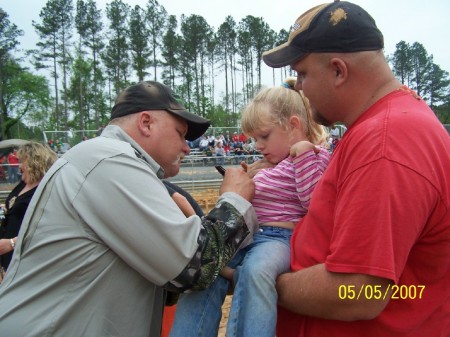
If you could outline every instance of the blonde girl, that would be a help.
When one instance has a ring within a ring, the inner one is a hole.
[[[174,324],[170,336],[174,337],[199,336],[217,336],[221,313],[221,307],[228,288],[228,277],[234,282],[235,287],[227,325],[227,336],[252,337],[274,337],[277,317],[277,294],[275,288],[276,276],[289,270],[290,252],[289,242],[293,229],[302,217],[306,214],[313,189],[327,166],[329,159],[328,151],[322,147],[327,137],[325,130],[312,120],[308,102],[301,92],[291,89],[288,81],[284,86],[262,89],[247,106],[242,114],[241,123],[244,133],[255,140],[257,149],[273,167],[262,169],[254,176],[255,188],[255,196],[252,202],[261,228],[251,244],[238,252],[222,275],[205,291],[180,296]]]

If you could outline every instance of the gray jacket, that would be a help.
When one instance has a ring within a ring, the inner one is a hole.
[[[160,337],[164,290],[179,291],[202,289],[212,282],[237,249],[243,246],[250,240],[257,225],[256,217],[250,203],[234,193],[226,193],[221,196],[215,209],[202,219],[196,216],[186,218],[170,197],[161,180],[163,173],[158,164],[132,139],[117,126],[108,126],[100,137],[78,144],[55,163],[39,185],[23,222],[12,261],[0,290],[0,335],[9,337],[50,336],[97,336]]]

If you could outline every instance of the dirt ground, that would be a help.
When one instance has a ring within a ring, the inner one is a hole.
[[[225,337],[226,327],[227,322],[228,318],[229,308],[230,308],[232,296],[227,296],[223,305],[222,310],[222,319],[220,323],[218,337]]]

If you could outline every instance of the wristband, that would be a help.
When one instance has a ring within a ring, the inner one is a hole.
[[[15,245],[15,243],[13,239],[11,237],[10,242],[11,246],[14,251]]]

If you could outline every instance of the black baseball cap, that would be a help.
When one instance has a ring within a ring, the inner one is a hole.
[[[277,47],[263,53],[263,60],[270,67],[277,68],[289,65],[294,63],[310,53],[321,53],[330,52],[345,53],[378,50],[383,49],[384,45],[383,35],[377,27],[373,18],[362,8],[352,3],[344,1],[334,1],[332,4],[328,3],[316,6],[301,15],[295,22],[293,26],[287,42]]]
[[[120,117],[134,113],[152,110],[165,110],[185,120],[188,125],[188,130],[186,136],[186,140],[194,140],[198,138],[206,132],[210,125],[209,121],[188,111],[175,97],[171,89],[164,84],[154,81],[142,81],[123,90],[117,97],[111,112],[111,120]]]

